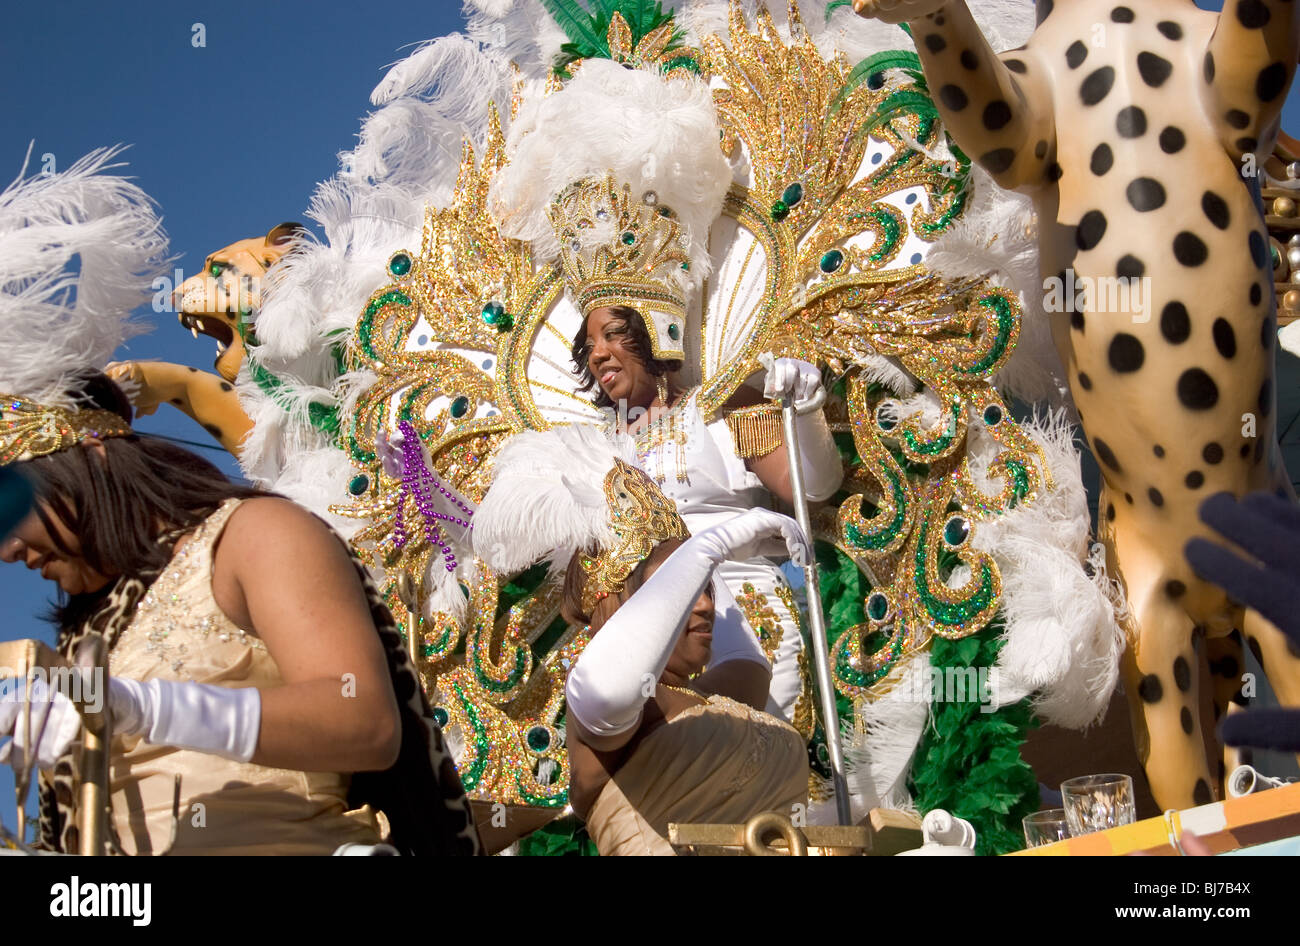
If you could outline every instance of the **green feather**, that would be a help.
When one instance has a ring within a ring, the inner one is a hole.
[[[598,55],[602,50],[607,55],[606,37],[593,29],[593,16],[576,0],[542,0],[543,5],[557,23],[564,31],[574,46],[587,50],[587,55]]]

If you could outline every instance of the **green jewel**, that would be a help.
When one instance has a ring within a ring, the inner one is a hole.
[[[551,738],[549,731],[544,726],[534,726],[529,729],[526,735],[526,741],[528,746],[532,751],[540,753],[545,751],[550,746]]]
[[[389,272],[396,277],[401,277],[407,274],[410,270],[412,266],[412,261],[409,255],[403,252],[397,252],[390,259],[388,265]]]
[[[668,326],[667,333],[670,339],[674,341],[678,340],[680,336],[680,327],[675,323],[673,323]]]
[[[467,396],[458,396],[452,402],[450,406],[450,413],[453,419],[459,419],[465,416],[468,411],[470,402]]]
[[[875,418],[877,426],[883,431],[887,432],[893,430],[897,425],[897,421],[887,416],[886,415],[886,404],[881,404],[876,411]]]
[[[775,222],[779,222],[787,217],[790,209],[786,202],[782,200],[777,200],[772,205],[770,209],[770,216]]]
[[[803,189],[801,183],[795,182],[786,187],[783,192],[781,200],[789,207],[795,206],[802,200],[803,194]]]
[[[944,542],[951,547],[959,547],[965,543],[970,534],[970,522],[963,517],[957,516],[948,520],[943,531]]]
[[[680,268],[684,271],[690,271],[690,265],[689,261],[683,261]]]
[[[489,325],[495,325],[505,314],[504,306],[498,301],[493,300],[486,303],[482,309],[482,318],[485,323]]]
[[[657,207],[657,212],[661,217],[670,218],[673,216],[673,212],[669,207],[662,205]]]
[[[211,264],[209,271],[214,278],[220,276],[224,269],[224,265],[218,262],[215,262]]]
[[[363,474],[358,474],[351,479],[348,485],[348,490],[351,495],[358,496],[366,492],[370,484],[369,478]]]
[[[1279,250],[1275,245],[1271,247],[1272,265],[1275,270],[1280,264],[1281,260]]]
[[[449,719],[449,715],[446,709],[440,706],[433,708],[432,713],[435,721],[440,728],[447,726]]]
[[[1000,406],[993,404],[986,407],[983,413],[983,419],[985,424],[990,427],[995,426],[1000,423],[1003,417],[1003,412]]]
[[[867,599],[866,609],[867,615],[870,620],[877,622],[883,621],[889,612],[889,602],[887,596],[880,592],[873,592]]]
[[[636,242],[636,235],[631,231],[625,231],[621,236],[621,242],[625,245],[630,246]]]
[[[837,249],[831,249],[822,256],[819,267],[822,272],[828,274],[838,270],[843,263],[844,259],[844,253]]]

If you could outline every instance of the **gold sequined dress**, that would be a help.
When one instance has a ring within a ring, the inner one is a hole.
[[[135,737],[114,738],[110,776],[112,822],[125,854],[158,854],[168,848],[172,826],[174,776],[180,775],[180,818],[173,852],[183,854],[329,854],[345,843],[375,844],[381,839],[381,822],[368,808],[347,811],[348,775],[277,769],[232,761],[194,751],[150,745]],[[235,626],[219,609],[212,594],[213,551],[225,525],[241,500],[228,500],[193,533],[143,598],[132,622],[121,634],[110,655],[110,674],[144,681],[155,679],[266,689],[284,684],[277,666],[261,639]]]
[[[792,727],[773,716],[716,694],[705,703],[685,709],[646,737],[600,792],[585,819],[588,831],[602,856],[674,855],[666,837],[668,823],[740,823],[761,812],[773,810],[790,816],[796,804],[807,805],[809,770],[805,740]]]

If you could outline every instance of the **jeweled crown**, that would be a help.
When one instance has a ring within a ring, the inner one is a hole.
[[[691,263],[686,249],[688,244],[677,215],[650,190],[635,196],[630,185],[619,182],[610,174],[573,183],[554,198],[546,211],[560,246],[560,257],[567,285],[573,293],[584,319],[593,309],[623,305],[637,310],[644,320],[656,360],[685,360],[686,307]]]
[[[124,419],[116,413],[99,409],[73,410],[45,405],[16,396],[0,393],[0,467],[48,455],[76,446],[86,440],[130,435],[133,431]]]
[[[602,597],[621,590],[631,572],[660,542],[676,538],[689,538],[689,531],[674,505],[646,474],[617,458],[604,480],[604,491],[609,511],[611,527],[617,538],[617,545],[596,555],[582,556],[581,561],[587,580],[584,590],[584,606],[588,611]]]

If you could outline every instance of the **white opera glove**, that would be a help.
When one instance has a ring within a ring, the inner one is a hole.
[[[821,408],[827,397],[820,370],[812,364],[791,358],[774,358],[771,353],[763,353],[758,360],[767,370],[763,396],[773,400],[791,399],[795,409],[799,457],[806,495],[809,500],[818,501],[830,498],[841,485],[843,470],[839,454]]]
[[[32,680],[30,722],[31,743],[36,747],[35,756],[37,767],[51,770],[76,738],[81,728],[81,719],[73,702],[61,693],[50,688],[43,678]],[[0,739],[11,738],[0,750],[0,761],[19,769],[26,764],[28,742],[23,719],[24,695],[27,691],[27,681],[21,678],[8,678],[0,682]]]
[[[109,704],[112,712],[115,735],[142,736],[147,743],[197,751],[243,762],[249,761],[255,753],[260,732],[261,710],[260,692],[255,688],[233,688],[189,682],[178,682],[154,679],[146,682],[123,678],[111,678],[109,689]]]
[[[567,680],[566,693],[568,710],[586,729],[596,735],[611,736],[623,733],[638,724],[644,703],[650,697],[703,590],[718,563],[731,559],[741,560],[754,557],[765,538],[782,535],[795,562],[808,562],[810,551],[806,538],[793,519],[764,509],[753,509],[687,540],[651,576],[637,592],[619,608],[588,644]]]

